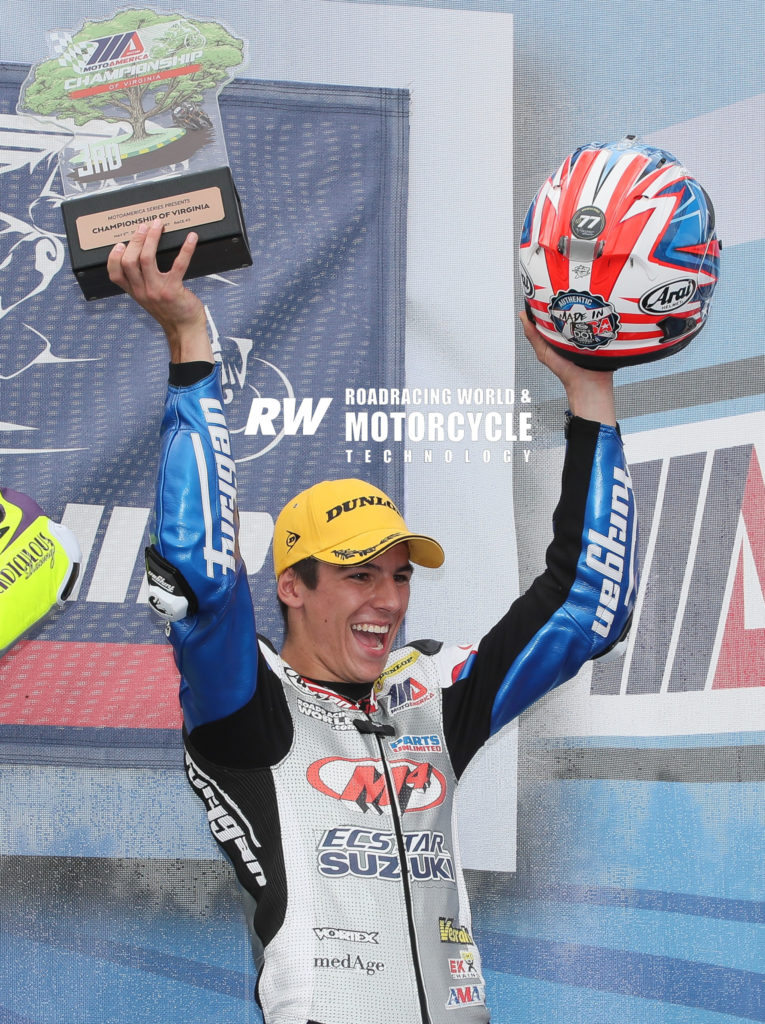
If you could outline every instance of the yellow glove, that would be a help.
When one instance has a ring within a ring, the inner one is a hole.
[[[71,592],[78,574],[81,555],[77,540],[69,529],[50,520],[30,497],[6,488],[0,488],[0,656],[27,630],[42,619],[56,606],[61,607]]]

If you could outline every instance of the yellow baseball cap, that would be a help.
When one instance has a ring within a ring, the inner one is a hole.
[[[405,542],[409,545],[409,556],[412,562],[430,568],[438,568],[444,562],[444,553],[440,544],[430,537],[410,532],[394,502],[381,490],[362,480],[353,478],[318,483],[297,495],[281,511],[275,523],[273,542],[274,567],[277,579],[285,569],[307,557],[338,565],[355,565],[371,560],[397,544]]]

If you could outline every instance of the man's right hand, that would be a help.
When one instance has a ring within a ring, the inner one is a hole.
[[[122,288],[157,321],[164,331],[168,341],[171,361],[175,363],[199,360],[214,361],[208,334],[204,307],[200,299],[182,283],[197,244],[198,236],[192,232],[186,238],[169,271],[163,272],[159,270],[156,259],[157,248],[163,229],[162,221],[156,220],[151,224],[140,225],[127,245],[120,243],[114,246],[107,261],[107,268],[111,281]]]
[[[562,356],[541,334],[525,312],[520,312],[524,332],[540,363],[548,368],[563,384],[571,411],[574,415],[616,427],[616,417],[613,380],[614,371],[596,371],[581,367]]]

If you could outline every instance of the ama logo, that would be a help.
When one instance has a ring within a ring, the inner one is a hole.
[[[476,985],[450,987],[449,997],[445,1007],[448,1009],[469,1005],[483,1005],[485,1000],[483,987]]]
[[[381,815],[391,802],[381,761],[373,759],[353,760],[328,756],[315,762],[307,769],[307,780],[313,788],[329,797],[355,804],[365,813],[371,808]],[[440,805],[446,797],[447,785],[444,775],[430,763],[401,759],[390,762],[389,766],[398,799],[398,804],[402,812],[424,811]]]
[[[95,47],[89,58],[84,70],[88,71],[93,70],[102,65],[123,60],[127,61],[142,57],[146,51],[139,35],[135,30],[91,40]]]

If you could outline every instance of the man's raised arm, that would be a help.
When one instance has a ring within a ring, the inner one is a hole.
[[[455,769],[459,775],[480,745],[552,688],[571,678],[586,661],[619,647],[626,637],[636,594],[638,571],[636,558],[637,528],[632,487],[616,422],[612,372],[587,370],[562,357],[541,335],[524,314],[520,314],[525,333],[538,359],[563,383],[572,417],[566,428],[567,442],[560,497],[553,517],[554,535],[546,553],[545,570],[481,641],[475,654],[466,662],[458,681],[444,696],[446,730]]]
[[[246,571],[239,554],[236,473],[223,406],[219,368],[214,362],[202,301],[182,283],[198,238],[190,233],[168,273],[160,272],[155,258],[162,229],[161,221],[139,227],[128,244],[115,245],[108,260],[109,275],[162,326],[170,350],[170,379],[161,430],[161,446],[151,540],[147,555],[150,603],[169,626],[169,635],[181,675],[180,696],[187,730],[230,715],[248,701],[255,691],[258,653],[253,610]]]

